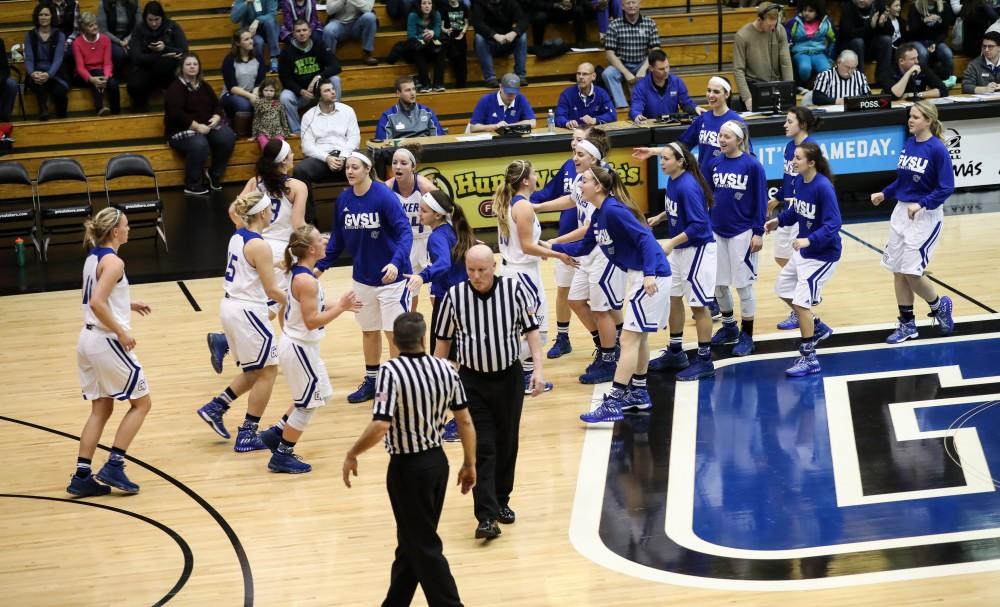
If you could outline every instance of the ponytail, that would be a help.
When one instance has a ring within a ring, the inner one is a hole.
[[[678,140],[667,145],[666,147],[672,154],[675,160],[682,162],[682,166],[686,172],[691,173],[701,188],[705,204],[706,210],[710,210],[714,203],[714,194],[699,167],[697,160],[686,145]]]
[[[522,159],[510,163],[507,168],[503,182],[499,184],[493,197],[492,210],[498,221],[498,228],[501,238],[510,238],[510,227],[508,219],[508,214],[513,196],[519,188],[521,182],[531,174],[532,166],[530,162]]]
[[[473,231],[467,219],[461,206],[455,204],[447,194],[439,190],[434,190],[429,193],[447,214],[451,215],[451,224],[457,238],[457,242],[451,251],[451,257],[452,263],[464,263],[465,254],[476,242]]]
[[[828,160],[826,159],[818,145],[812,142],[805,142],[796,147],[802,151],[806,159],[815,163],[816,172],[823,175],[833,183],[834,177],[830,168]]]
[[[641,225],[648,229],[648,225],[645,216],[633,200],[627,190],[621,178],[615,170],[597,166],[590,168],[590,170],[597,181],[608,195],[612,196],[625,205]]]
[[[310,224],[306,224],[294,230],[284,250],[282,267],[286,272],[291,271],[292,266],[295,265],[296,261],[304,256],[313,243],[313,235],[316,230],[316,228]]]
[[[919,110],[930,123],[930,130],[932,135],[942,140],[944,139],[943,134],[944,128],[939,118],[939,113],[936,105],[927,100],[919,100],[914,103],[913,107]]]
[[[83,246],[86,248],[94,248],[105,243],[108,239],[112,231],[119,223],[123,215],[122,211],[116,208],[110,206],[103,209],[91,217],[85,220],[83,225],[84,231]]]
[[[276,138],[270,140],[263,148],[255,166],[256,177],[258,184],[263,184],[267,193],[274,195],[287,195],[290,191],[288,184],[289,177],[280,169],[283,163],[276,163],[275,160],[282,148],[283,141]]]

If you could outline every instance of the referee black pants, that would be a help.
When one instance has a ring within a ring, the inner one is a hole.
[[[460,372],[476,433],[477,483],[473,490],[475,517],[480,521],[498,518],[500,507],[507,506],[513,489],[518,445],[519,428],[524,396],[524,382],[522,364],[518,361],[505,370],[491,373],[480,373],[462,366]]]
[[[442,552],[442,543],[436,531],[442,510],[448,481],[449,465],[443,450],[439,447],[418,453],[392,456],[388,467],[386,484],[397,528],[397,546],[391,570],[391,582],[382,607],[409,606],[419,583],[422,588],[429,607],[462,607],[457,588],[447,561]]]

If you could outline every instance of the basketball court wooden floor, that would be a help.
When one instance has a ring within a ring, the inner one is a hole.
[[[894,349],[878,345],[896,317],[890,275],[879,267],[877,248],[885,241],[886,223],[849,224],[841,263],[826,292],[821,315],[838,333],[820,349],[825,375],[795,384],[780,373],[793,354],[789,334],[766,338],[786,312],[771,293],[776,273],[768,242],[762,255],[758,321],[759,354],[738,364],[720,363],[718,378],[675,388],[669,375],[654,377],[655,413],[607,428],[584,428],[576,417],[600,392],[575,381],[592,351],[578,322],[572,325],[575,352],[544,367],[555,390],[525,405],[517,483],[512,502],[518,520],[489,545],[473,539],[472,498],[450,489],[439,532],[466,605],[956,605],[1000,605],[1000,551],[996,550],[1000,513],[992,479],[998,469],[1000,424],[989,404],[998,393],[1000,280],[996,239],[1000,214],[949,218],[931,270],[963,319],[956,338],[939,340],[935,329],[923,328],[921,339]],[[81,321],[77,290],[0,298],[0,359],[6,383],[0,420],[0,587],[9,605],[378,605],[384,594],[396,538],[383,481],[388,456],[376,449],[360,459],[360,475],[350,491],[339,480],[343,454],[369,420],[369,405],[347,405],[343,398],[361,379],[359,331],[350,317],[333,322],[323,348],[337,393],[333,404],[319,413],[297,449],[315,471],[298,477],[268,473],[265,453],[236,454],[195,415],[195,409],[226,387],[234,368],[217,377],[209,367],[203,335],[217,328],[218,278],[186,282],[191,302],[175,282],[133,286],[132,296],[152,305],[153,316],[133,319],[138,352],[152,389],[153,409],[130,451],[129,475],[143,487],[138,495],[70,501],[64,491],[75,460],[78,434],[90,406],[79,398],[74,348]],[[853,373],[867,388],[863,400],[885,391],[878,380],[918,374],[912,383],[895,379],[884,407],[866,411],[864,402],[833,396],[857,387],[839,379]],[[264,422],[273,422],[290,397],[280,376]],[[344,290],[350,269],[338,268],[323,278],[328,294]],[[226,421],[234,427],[245,409],[239,401]],[[445,447],[454,464],[461,448]],[[939,429],[951,439],[930,438]]]

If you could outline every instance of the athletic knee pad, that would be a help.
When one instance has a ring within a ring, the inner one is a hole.
[[[741,305],[740,308],[740,313],[742,317],[751,318],[755,316],[756,307],[755,294],[755,289],[751,284],[750,286],[742,287],[737,289]]]
[[[315,413],[315,409],[307,409],[303,407],[295,407],[291,414],[290,414],[286,423],[293,428],[301,432],[305,430],[311,419]]]
[[[715,298],[720,310],[729,311],[734,310],[730,287],[722,285],[724,286],[716,286],[715,291]]]

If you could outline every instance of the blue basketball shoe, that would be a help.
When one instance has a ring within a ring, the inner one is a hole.
[[[903,321],[902,318],[898,318],[899,323],[897,329],[887,338],[886,343],[893,344],[898,344],[908,339],[916,338],[918,335],[918,331],[914,320],[908,321]]]
[[[294,474],[308,473],[312,470],[311,465],[303,461],[299,456],[292,453],[273,452],[268,464],[268,469],[276,472]]]
[[[787,318],[777,323],[776,327],[780,330],[791,330],[799,328],[799,321],[797,313],[793,310],[791,310]]]
[[[231,436],[224,424],[223,417],[226,411],[225,405],[213,398],[213,400],[198,409],[197,413],[215,432],[225,439],[229,439]]]
[[[457,429],[457,423],[455,419],[450,419],[445,425],[442,435],[442,440],[446,442],[458,442],[460,439]]]
[[[602,358],[593,365],[582,375],[579,378],[580,383],[587,384],[595,384],[610,381],[613,379],[617,365],[615,361],[605,360]]]
[[[223,369],[223,359],[229,350],[229,346],[226,337],[224,333],[207,333],[207,342],[210,353],[210,359],[212,368],[217,374],[221,374]]]
[[[267,449],[267,447],[262,441],[257,431],[257,424],[245,423],[239,428],[234,446],[234,451],[240,453],[249,452],[257,450]]]
[[[714,363],[710,360],[704,360],[699,356],[690,366],[676,374],[675,379],[678,381],[695,381],[704,378],[713,377],[715,373]]]
[[[626,392],[621,409],[623,412],[628,411],[645,411],[651,409],[652,405],[648,391],[644,388],[638,388],[630,386]]]
[[[587,423],[616,422],[624,419],[621,408],[625,404],[624,400],[610,396],[604,395],[602,404],[594,410],[580,415],[580,419]]]
[[[375,378],[370,376],[366,375],[363,381],[359,386],[357,390],[347,396],[347,402],[354,404],[365,402],[374,399],[375,393]]]
[[[713,336],[711,340],[711,345],[716,346],[732,344],[735,344],[739,341],[741,333],[736,323],[723,323]]]
[[[688,367],[690,363],[687,354],[683,351],[674,352],[670,350],[666,350],[658,357],[649,362],[648,369],[652,371],[673,370],[680,370]]]
[[[107,485],[118,489],[126,493],[138,493],[140,489],[139,485],[134,483],[128,479],[124,472],[124,462],[120,462],[116,463],[109,460],[96,475],[96,479]]]
[[[930,315],[940,327],[942,335],[949,335],[954,329],[954,321],[952,316],[953,302],[951,298],[947,296],[941,296],[937,312],[932,312]]]
[[[746,356],[753,352],[755,346],[751,335],[740,331],[738,339],[732,350],[732,354],[739,357]]]
[[[817,343],[830,337],[833,333],[833,329],[821,321],[817,318],[814,323],[814,329],[813,342]]]
[[[801,377],[818,373],[822,370],[815,353],[812,353],[807,356],[800,356],[793,365],[784,372],[790,377]]]
[[[281,438],[284,430],[275,425],[273,425],[259,434],[260,441],[273,453],[276,452],[281,440]]]
[[[547,358],[551,359],[555,359],[572,352],[572,346],[568,334],[557,334],[555,341],[550,349],[547,353]]]
[[[69,486],[65,490],[71,494],[80,497],[89,497],[107,495],[112,490],[109,486],[98,483],[92,474],[82,478],[73,473]]]

